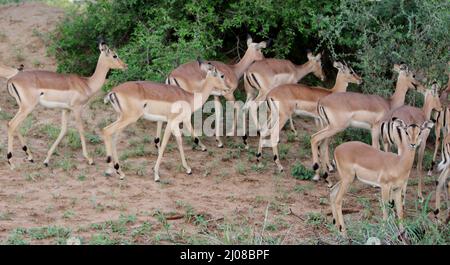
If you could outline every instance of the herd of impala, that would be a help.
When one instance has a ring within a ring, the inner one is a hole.
[[[299,80],[311,73],[323,81],[325,77],[322,69],[321,54],[307,53],[308,62],[298,66],[287,60],[264,58],[262,51],[267,46],[266,42],[255,43],[249,36],[245,54],[237,64],[231,65],[216,61],[203,61],[199,60],[181,65],[169,74],[165,84],[146,81],[130,81],[114,87],[105,97],[105,103],[110,102],[119,117],[116,121],[103,129],[103,138],[105,143],[108,167],[105,173],[110,174],[116,172],[122,179],[126,176],[120,167],[116,144],[119,132],[140,118],[158,122],[155,144],[159,151],[154,170],[154,180],[159,182],[159,167],[170,136],[175,135],[183,166],[189,175],[192,171],[186,161],[183,149],[180,124],[189,131],[195,142],[202,150],[206,150],[193,129],[190,116],[204,105],[210,95],[214,96],[216,123],[221,115],[220,95],[235,103],[234,93],[242,76],[247,97],[244,107],[249,113],[249,120],[253,121],[258,129],[260,139],[256,160],[261,160],[263,146],[272,146],[274,160],[279,171],[283,170],[277,148],[280,130],[289,118],[291,129],[296,133],[292,120],[292,114],[314,117],[318,131],[310,137],[315,181],[320,179],[320,173],[329,186],[333,221],[342,233],[346,234],[342,210],[343,197],[355,178],[370,185],[380,187],[383,206],[383,217],[387,218],[386,204],[394,202],[398,217],[402,220],[406,187],[415,156],[415,150],[419,147],[417,167],[419,180],[418,195],[422,199],[422,162],[427,139],[434,125],[436,137],[433,165],[436,158],[442,128],[444,137],[442,148],[442,160],[437,169],[442,172],[437,181],[435,215],[439,215],[441,191],[447,201],[450,188],[448,181],[450,173],[450,111],[445,103],[450,86],[450,81],[440,97],[439,87],[435,81],[429,88],[425,88],[405,64],[394,65],[393,70],[399,74],[394,94],[388,99],[379,96],[345,91],[349,83],[361,84],[362,80],[347,63],[334,62],[333,66],[339,71],[332,89],[298,84]],[[43,164],[48,167],[51,156],[67,132],[68,112],[73,112],[80,137],[83,155],[91,165],[94,160],[88,155],[81,113],[85,104],[100,90],[110,69],[126,69],[127,65],[103,41],[99,44],[100,54],[95,72],[89,77],[38,70],[22,70],[0,65],[0,77],[7,78],[7,91],[16,101],[20,109],[8,125],[7,163],[14,169],[12,158],[14,136],[18,137],[28,160],[33,163],[33,155],[18,127],[39,103],[45,107],[62,109],[61,128],[59,135],[47,154]],[[333,162],[329,155],[329,143],[332,136],[349,127],[365,128],[371,131],[372,145],[354,141],[344,143],[335,148]],[[410,88],[424,94],[424,106],[420,108],[404,105],[405,95]],[[261,125],[257,118],[257,111],[265,103],[271,114],[268,123]],[[337,168],[339,181],[332,186],[327,173]],[[217,147],[223,147],[220,124],[215,124]],[[161,141],[161,135],[163,122],[167,124]],[[239,112],[240,104],[234,103],[234,111]],[[237,117],[233,115],[233,130],[235,130]],[[396,153],[390,152],[392,144],[397,147]],[[243,137],[246,148],[248,135]],[[380,140],[383,144],[384,151],[380,150]]]

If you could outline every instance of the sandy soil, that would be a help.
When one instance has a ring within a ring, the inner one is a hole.
[[[154,183],[152,169],[156,159],[156,150],[152,143],[155,124],[148,122],[139,122],[123,132],[118,144],[121,154],[145,144],[145,156],[130,156],[124,163],[128,179],[121,181],[116,176],[107,177],[102,173],[106,168],[102,142],[88,144],[89,151],[94,156],[96,165],[88,166],[82,156],[81,148],[71,148],[66,139],[62,142],[48,169],[42,166],[42,162],[51,143],[45,125],[59,126],[60,116],[58,110],[48,110],[38,107],[24,126],[27,133],[28,144],[34,154],[35,164],[27,163],[16,138],[14,156],[17,169],[11,172],[6,162],[6,135],[7,121],[17,112],[17,105],[4,89],[0,89],[0,104],[3,110],[0,128],[2,158],[0,162],[0,242],[4,242],[16,228],[44,227],[53,225],[70,228],[73,236],[81,236],[86,243],[95,232],[91,225],[112,220],[118,220],[121,215],[135,215],[137,220],[128,226],[132,228],[147,222],[152,225],[151,236],[135,238],[134,243],[190,243],[191,238],[203,233],[200,227],[183,217],[169,220],[171,232],[188,234],[171,240],[160,237],[164,227],[156,213],[160,211],[168,216],[185,215],[187,206],[191,207],[209,221],[207,225],[210,234],[220,238],[219,242],[226,242],[220,226],[234,224],[241,228],[249,227],[256,233],[260,233],[264,224],[277,224],[276,229],[271,230],[265,229],[267,235],[284,238],[282,244],[317,243],[318,237],[333,239],[332,234],[324,225],[314,226],[307,220],[311,213],[319,213],[330,221],[327,189],[324,183],[315,183],[294,179],[289,172],[295,162],[302,161],[305,166],[310,166],[309,152],[300,160],[300,149],[306,146],[300,146],[299,141],[288,143],[284,131],[282,142],[289,148],[287,156],[282,162],[288,172],[277,174],[271,156],[271,150],[265,150],[264,159],[265,167],[259,171],[254,168],[255,162],[254,155],[235,146],[241,139],[228,138],[226,149],[216,149],[214,139],[203,139],[209,150],[205,152],[194,150],[185,142],[186,157],[193,170],[193,175],[188,176],[181,170],[178,150],[173,139],[161,167],[161,183]],[[0,6],[0,60],[7,65],[25,64],[26,68],[56,69],[54,60],[46,56],[45,44],[41,36],[53,28],[63,14],[61,10],[40,3]],[[358,220],[368,215],[355,197],[367,197],[371,204],[370,215],[379,215],[379,190],[355,183],[343,207],[355,210],[350,218]],[[86,127],[91,135],[99,135],[100,129],[115,118],[111,107],[103,105],[101,95],[91,101],[84,114]],[[314,132],[313,122],[309,120],[295,119],[296,127],[304,134]],[[31,241],[36,244],[53,243],[52,239]],[[408,193],[414,198],[416,192],[416,186],[411,186]],[[251,139],[252,152],[256,145],[256,139]],[[5,80],[0,80],[0,87],[5,88]],[[434,185],[427,185],[427,191],[431,190]],[[74,128],[72,120],[68,128]],[[413,204],[408,204],[410,212]]]

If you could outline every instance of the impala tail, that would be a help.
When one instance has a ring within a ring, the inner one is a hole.
[[[121,106],[118,99],[117,94],[114,92],[110,92],[105,96],[104,101],[105,104],[110,103],[117,112],[121,112],[122,111]]]

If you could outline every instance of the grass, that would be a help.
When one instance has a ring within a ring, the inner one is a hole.
[[[4,243],[11,245],[26,245],[36,242],[34,241],[39,241],[44,240],[53,239],[53,243],[60,244],[65,244],[66,240],[72,233],[71,229],[63,227],[55,226],[45,226],[47,227],[23,228],[17,228],[12,231]]]

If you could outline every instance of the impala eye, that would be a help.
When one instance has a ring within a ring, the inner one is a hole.
[[[114,55],[113,58],[116,59],[119,57],[116,55]]]

